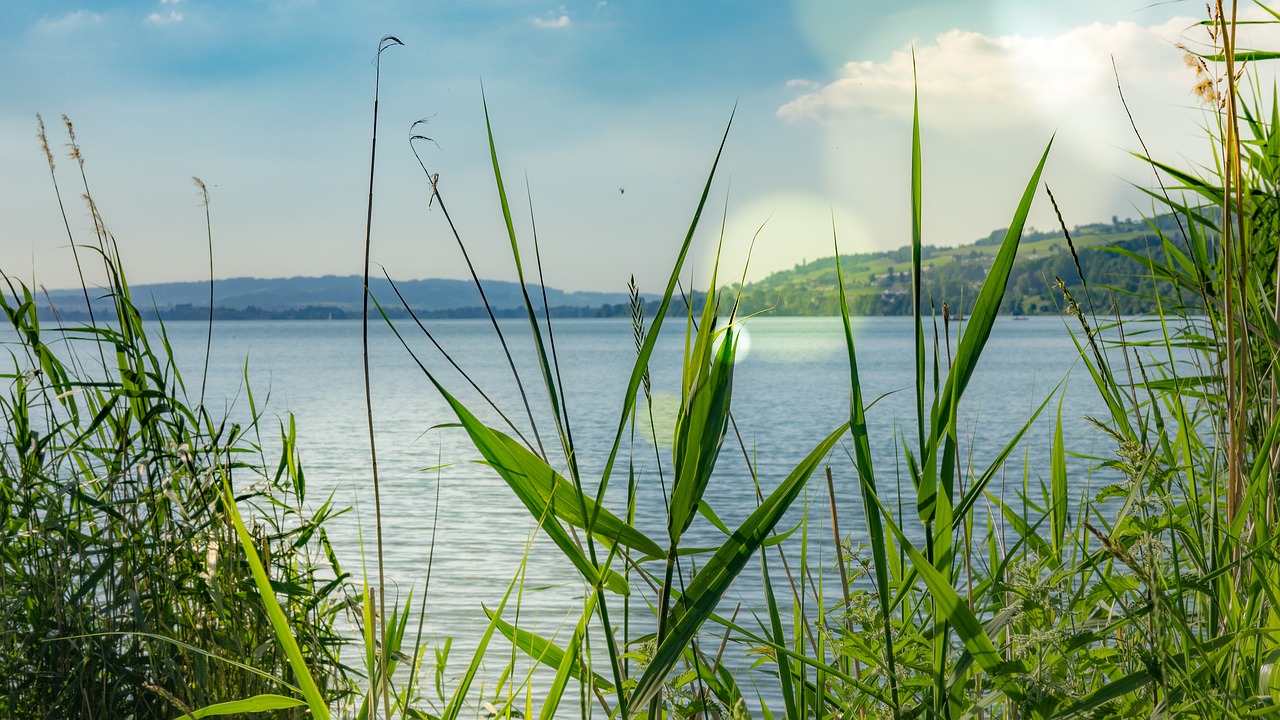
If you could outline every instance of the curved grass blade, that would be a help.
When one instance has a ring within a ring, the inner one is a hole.
[[[933,455],[946,437],[952,434],[955,410],[976,368],[977,362],[989,338],[1003,299],[1009,277],[1029,211],[1053,142],[1052,138],[1047,145],[1026,187],[987,276],[983,283],[970,315],[937,406],[933,413],[934,425],[927,448],[931,451],[921,458],[924,477],[928,477]],[[927,520],[934,517],[937,487],[921,487],[919,505],[921,517]],[[941,482],[950,483],[953,477],[942,477]],[[950,488],[943,488],[950,495]]]
[[[273,710],[280,710],[307,705],[305,701],[290,697],[272,694],[262,694],[250,698],[213,704],[181,716],[178,720],[197,720],[208,717],[265,712]]]
[[[550,537],[593,587],[604,586],[622,595],[629,594],[629,587],[621,575],[609,568],[599,568],[589,560],[555,518],[586,528],[581,508],[590,502],[588,513],[597,516],[591,526],[592,532],[611,541],[634,547],[647,554],[663,553],[657,544],[578,493],[571,484],[557,474],[543,461],[516,441],[486,426],[477,419],[429,373],[428,377],[451,406],[476,447],[488,462],[508,484]]]
[[[684,649],[691,641],[740,572],[792,504],[815,469],[849,428],[846,422],[825,438],[781,483],[720,547],[693,579],[672,610],[673,623],[629,698],[630,717],[636,717],[659,691],[665,678],[678,661]]]
[[[527,630],[523,630],[503,620],[492,611],[485,607],[485,614],[494,622],[498,631],[514,645],[538,663],[557,668],[561,667],[567,653],[551,641]],[[602,676],[593,672],[584,672],[580,664],[575,660],[568,672],[573,678],[586,682],[589,676],[591,682],[605,692],[613,691],[613,685]],[[595,597],[593,594],[588,601],[589,606],[594,605]],[[589,617],[593,608],[589,607],[583,617]]]
[[[275,632],[277,640],[285,651],[299,686],[313,717],[322,720],[327,720],[330,716],[326,702],[318,689],[274,593],[270,579],[257,552],[256,546],[239,513],[228,478],[223,478],[223,503],[234,526],[244,551],[265,609]]]

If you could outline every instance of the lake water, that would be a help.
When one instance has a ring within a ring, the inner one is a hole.
[[[483,464],[462,429],[441,426],[457,421],[405,348],[381,322],[372,324],[371,357],[389,592],[420,595],[436,537],[426,620],[433,638],[454,637],[450,676],[460,673],[487,622],[481,604],[494,608],[515,576],[531,538],[519,611],[522,625],[536,632],[567,638],[580,609],[582,589],[571,566],[545,537],[535,535],[530,516],[503,481]],[[268,417],[294,413],[312,506],[334,492],[337,504],[356,508],[333,522],[330,532],[347,570],[359,571],[361,526],[369,565],[373,569],[373,509],[361,363],[360,324],[348,321],[222,323],[215,325],[208,391],[210,411],[242,420],[249,412],[242,381],[246,372],[259,406],[265,402]],[[706,497],[726,524],[736,526],[756,505],[746,457],[750,456],[766,494],[828,433],[849,418],[849,371],[839,318],[758,318],[748,321],[734,380],[734,415],[742,444],[731,430]],[[961,455],[980,471],[1070,371],[1078,356],[1063,318],[1038,317],[1019,322],[1000,317],[962,405]],[[584,478],[594,488],[614,437],[635,349],[628,320],[560,320],[553,326],[567,406]],[[914,437],[913,345],[909,318],[863,318],[853,322],[865,398],[882,398],[867,414],[879,482],[891,503],[899,486],[913,506],[900,437]],[[529,439],[534,437],[501,348],[488,321],[431,321],[431,333]],[[638,434],[625,447],[609,493],[610,509],[621,515],[630,446],[639,482],[637,524],[654,538],[665,537],[659,468],[670,481],[669,445],[655,449]],[[670,436],[679,388],[683,322],[667,325],[651,362],[658,432]],[[533,356],[527,321],[502,321],[544,442],[558,470],[564,465]],[[1083,417],[1102,410],[1083,368],[1069,382],[1061,410],[1069,449],[1108,457],[1112,450]],[[1011,499],[1023,482],[1023,457],[1031,487],[1046,483],[1055,399],[990,491]],[[398,324],[417,357],[482,418],[499,427],[497,416],[410,322]],[[841,531],[857,546],[866,539],[852,464],[842,443],[829,459],[837,489]],[[198,392],[206,331],[205,324],[176,322],[166,326],[189,389]],[[832,548],[826,485],[819,471],[802,501],[813,503],[816,562],[830,566]],[[726,613],[741,604],[744,619],[761,609],[758,570],[746,569],[741,586],[726,597]],[[703,547],[720,544],[720,533],[699,518],[689,544]],[[1071,457],[1071,483],[1078,495],[1092,482],[1086,461]],[[510,645],[496,637],[494,647],[506,655]]]

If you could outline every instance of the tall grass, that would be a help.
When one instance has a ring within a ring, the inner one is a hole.
[[[1054,398],[1047,395],[984,468],[963,464],[957,411],[990,335],[1049,149],[1035,166],[979,297],[952,351],[951,318],[932,314],[939,299],[917,295],[914,316],[916,413],[895,474],[873,465],[853,327],[845,318],[851,401],[849,424],[833,430],[791,474],[762,484],[759,507],[736,529],[723,526],[704,494],[730,426],[736,314],[721,315],[714,302],[687,314],[681,403],[670,457],[658,456],[666,501],[666,538],[648,537],[627,521],[633,509],[605,510],[607,488],[627,430],[651,433],[653,424],[636,423],[637,399],[715,173],[714,164],[651,328],[636,324],[638,356],[622,396],[617,435],[593,489],[581,479],[567,415],[554,410],[564,456],[552,458],[482,422],[423,365],[488,464],[509,484],[593,596],[567,645],[505,629],[515,645],[563,674],[592,648],[605,647],[604,676],[572,672],[610,716],[741,716],[749,706],[722,660],[725,643],[764,651],[777,679],[781,708],[758,697],[759,712],[797,717],[1039,717],[1267,714],[1272,711],[1277,571],[1271,530],[1277,513],[1271,488],[1277,465],[1276,331],[1279,327],[1276,109],[1242,103],[1234,63],[1243,55],[1234,48],[1235,20],[1219,8],[1208,25],[1221,48],[1200,58],[1225,64],[1215,137],[1222,143],[1216,183],[1157,163],[1180,187],[1155,194],[1183,219],[1184,237],[1165,239],[1165,258],[1141,258],[1161,310],[1152,318],[1123,320],[1106,309],[1081,308],[1062,286],[1085,373],[1108,412],[1090,420],[1116,443],[1114,456],[1094,458],[1105,486],[1074,509],[1085,479],[1069,469],[1060,408],[1043,466],[1028,466],[1020,486],[1005,483],[1005,465]],[[815,470],[842,466],[829,452],[844,440],[854,483],[842,487],[830,480],[833,525],[840,524],[835,497],[849,493],[860,499],[870,551],[841,555],[837,601],[822,591],[829,569],[811,563],[805,544],[779,546],[787,585],[776,585],[764,549],[776,526]],[[768,615],[755,631],[717,613],[720,601],[753,556],[765,567],[760,581]],[[920,275],[923,158],[917,114],[911,157],[913,278]],[[553,352],[529,302],[530,326],[550,405],[562,396]],[[638,584],[651,590],[652,626],[609,623],[608,607],[625,606]],[[696,515],[725,532],[720,547],[699,551],[682,544]],[[517,270],[521,255],[490,129],[490,154]],[[882,488],[906,486],[915,509],[891,498]],[[555,690],[545,699],[542,716],[555,714],[561,695]],[[631,678],[627,657],[642,661]]]
[[[245,421],[213,417],[202,403],[191,403],[163,327],[148,327],[133,302],[117,249],[84,181],[84,194],[97,231],[91,243],[72,242],[78,256],[96,257],[107,280],[100,292],[111,300],[112,313],[83,325],[41,324],[38,299],[29,287],[7,276],[0,301],[7,327],[5,385],[0,405],[6,427],[0,471],[0,716],[16,718],[167,718],[229,699],[264,695],[297,677],[276,642],[272,623],[258,599],[231,520],[234,502],[254,509],[246,537],[263,555],[306,667],[321,691],[338,702],[349,692],[337,653],[342,640],[336,629],[346,579],[338,565],[324,568],[321,547],[333,558],[323,526],[336,512],[328,501],[311,513],[292,418],[279,429],[268,426],[250,390]],[[262,449],[262,433],[281,433],[281,458],[270,464]],[[73,137],[71,148],[84,180],[83,157]],[[235,487],[235,496],[223,494],[224,481]]]
[[[740,325],[735,298],[717,292],[718,256],[704,304],[688,302],[681,280],[730,133],[726,127],[650,323],[633,288],[635,355],[606,447],[581,449],[575,441],[550,315],[524,294],[537,378],[529,383],[508,353],[508,366],[529,426],[523,429],[481,392],[503,425],[487,424],[428,359],[413,357],[473,445],[563,557],[563,573],[582,588],[566,636],[545,637],[520,624],[528,544],[503,597],[486,605],[487,626],[456,681],[445,683],[449,644],[436,648],[435,701],[420,701],[418,664],[428,651],[415,639],[408,682],[392,683],[407,646],[409,605],[387,611],[368,583],[359,598],[368,690],[358,699],[361,718],[495,716],[922,718],[1249,717],[1280,713],[1276,476],[1280,471],[1280,106],[1236,67],[1277,55],[1236,48],[1237,18],[1218,1],[1204,26],[1213,48],[1193,56],[1210,82],[1208,116],[1219,165],[1200,176],[1142,154],[1165,180],[1151,197],[1180,220],[1178,235],[1162,236],[1161,256],[1138,256],[1160,310],[1147,318],[1121,318],[1108,307],[1081,306],[1059,280],[1067,327],[1079,351],[1077,378],[1045,395],[981,466],[963,439],[960,407],[987,345],[1050,150],[1027,158],[1030,174],[982,288],[964,325],[954,323],[947,300],[921,294],[925,158],[916,109],[910,150],[913,306],[913,419],[893,440],[902,450],[892,467],[873,455],[857,337],[840,284],[850,404],[848,421],[811,440],[805,458],[781,477],[761,477],[732,412]],[[298,514],[305,488],[291,443],[275,476],[241,459],[257,442],[185,405],[167,345],[155,352],[130,300],[113,241],[93,211],[117,314],[46,341],[28,289],[12,283],[4,308],[21,339],[5,407],[6,568],[0,590],[12,628],[0,657],[16,708],[40,708],[39,698],[56,697],[72,715],[88,713],[87,686],[105,690],[110,701],[200,714],[302,707],[323,718],[350,688],[332,652],[332,599],[343,577],[321,586],[313,565],[261,551],[275,541],[323,534],[322,519]],[[656,343],[674,324],[683,326],[680,398],[672,438],[657,438],[648,383]],[[723,521],[706,489],[723,468],[726,442],[746,459],[758,503],[735,528]],[[1064,392],[1096,393],[1102,411],[1088,419],[1112,444],[1111,453],[1092,458],[1066,445]],[[525,286],[529,241],[542,280],[537,234],[522,243],[486,109],[489,158],[514,270]],[[230,490],[234,475],[262,473],[265,493],[291,500],[260,507],[259,537],[240,515]],[[664,503],[657,531],[636,524],[640,462],[652,462]],[[724,601],[731,589],[751,584],[764,600],[760,615],[748,621]],[[509,644],[492,705],[474,688],[502,640]],[[202,576],[205,546],[236,567],[189,586],[178,579]],[[775,687],[748,697],[743,656],[752,657]],[[815,541],[828,514],[837,558],[825,562]],[[546,683],[519,678],[517,652],[548,671]],[[828,512],[818,512],[808,482],[825,475]],[[1045,448],[1026,446],[1041,417],[1053,430]],[[695,524],[720,534],[710,548],[691,544]],[[429,187],[465,255],[435,175]],[[1067,461],[1073,453],[1094,463],[1087,478]],[[1022,476],[1010,478],[1009,458],[1025,455]],[[390,325],[412,356],[406,329]],[[412,326],[443,350],[425,323]],[[655,455],[631,443],[646,434]],[[552,421],[539,429],[539,401]],[[1102,486],[1078,503],[1093,478]],[[50,650],[76,642],[73,656]]]

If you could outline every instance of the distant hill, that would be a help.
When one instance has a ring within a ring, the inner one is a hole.
[[[1147,222],[1112,218],[1112,222],[1079,225],[1070,232],[1091,292],[1087,299],[1063,233],[1030,230],[1023,237],[1001,310],[1006,314],[1058,314],[1063,306],[1061,291],[1053,287],[1057,277],[1080,303],[1109,313],[1113,297],[1122,314],[1152,311],[1150,280],[1144,280],[1141,264],[1112,250],[1119,248],[1141,255],[1162,256],[1159,236]],[[222,319],[334,319],[359,317],[363,290],[359,275],[270,279],[233,278],[214,281],[214,317]],[[743,287],[739,313],[770,312],[776,315],[835,315],[840,308],[833,256],[775,273]],[[939,310],[945,301],[954,312],[969,314],[1004,235],[1003,228],[971,244],[950,248],[922,247],[922,298]],[[867,316],[911,314],[910,247],[890,251],[840,256],[851,314]],[[442,279],[397,281],[396,287],[414,313],[423,318],[471,318],[487,316],[480,294],[470,281]],[[165,319],[207,319],[209,311],[207,282],[180,282],[130,286],[134,302],[142,310],[153,308]],[[546,301],[553,315],[563,317],[606,317],[630,315],[627,293],[571,292],[546,287]],[[498,317],[523,316],[524,301],[518,282],[483,281],[488,303]],[[80,289],[53,290],[39,300],[41,313],[71,320],[86,318],[84,296]],[[371,290],[393,318],[408,314],[385,277],[371,280]],[[1159,230],[1169,237],[1180,236],[1176,221],[1167,215],[1156,220]],[[527,286],[536,308],[542,310],[542,287]],[[92,288],[89,296],[106,311],[109,299],[94,296]],[[701,293],[694,293],[695,308],[701,304]],[[658,305],[647,296],[649,313]]]
[[[1028,231],[1022,238],[1001,310],[1008,315],[1059,314],[1063,306],[1061,291],[1053,287],[1058,277],[1080,304],[1110,314],[1113,296],[1122,315],[1153,311],[1151,280],[1142,277],[1146,271],[1140,263],[1112,250],[1121,248],[1142,256],[1163,257],[1160,237],[1146,221],[1112,219],[1111,223],[1080,224],[1070,232],[1090,291],[1087,299],[1063,232]],[[969,314],[1006,231],[1002,228],[971,244],[950,248],[923,246],[921,293],[926,313],[931,302],[939,314],[945,301],[953,312]],[[840,308],[834,256],[795,266],[743,287],[739,313],[770,311],[776,315],[837,315]],[[893,251],[840,256],[850,314],[865,316],[912,314],[910,246]],[[1181,237],[1175,218],[1166,215],[1155,221],[1166,237]],[[1164,288],[1161,293],[1164,298],[1175,297]]]
[[[264,279],[236,278],[214,280],[215,316],[225,319],[287,318],[292,319],[359,317],[363,288],[361,276],[329,276]],[[472,282],[446,279],[398,280],[395,287],[415,313],[425,317],[484,317],[482,297]],[[155,308],[164,319],[207,319],[209,310],[209,286],[207,282],[180,282],[130,286],[135,305],[144,310]],[[627,293],[570,292],[547,287],[546,301],[556,315],[591,316],[629,313]],[[501,316],[523,314],[524,300],[518,282],[483,281],[484,291],[490,306]],[[51,290],[40,302],[44,312],[49,304],[64,319],[77,319],[86,315],[84,296],[80,289]],[[390,315],[404,315],[403,305],[386,278],[372,278],[369,284],[374,295]],[[530,284],[527,289],[536,307],[542,308],[542,287]],[[106,298],[95,298],[92,288],[89,294],[96,308],[110,304]]]

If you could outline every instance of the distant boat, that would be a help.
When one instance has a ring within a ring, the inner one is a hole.
[[[1011,318],[1015,321],[1025,321],[1029,320],[1029,317],[1024,315],[1016,315]]]

